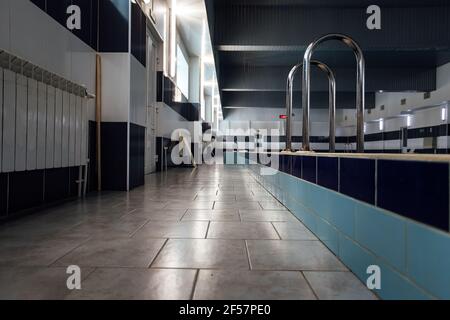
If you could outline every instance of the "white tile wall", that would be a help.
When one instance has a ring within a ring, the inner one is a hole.
[[[24,171],[26,168],[26,158],[27,136],[27,79],[24,75],[16,74],[16,105],[15,146],[15,171]]]
[[[37,124],[38,96],[38,85],[36,80],[29,78],[28,81],[28,107],[27,114],[28,118],[27,131],[27,170],[36,170],[37,152]]]
[[[2,152],[2,172],[10,172],[14,171],[15,161],[14,163],[15,155],[15,117],[16,95],[16,74],[9,70],[4,70],[4,80],[3,84],[4,88],[3,97],[3,119]]]

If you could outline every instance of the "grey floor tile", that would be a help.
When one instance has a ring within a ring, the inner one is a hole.
[[[82,282],[82,290],[71,292],[73,293],[66,298],[71,299],[96,300],[100,299],[107,300],[189,300],[193,289],[196,272],[196,270],[164,269],[130,269],[126,268],[112,269],[100,269],[95,270],[86,280]]]
[[[152,265],[155,268],[181,268],[216,269],[249,269],[248,260],[244,241],[240,240],[227,240],[205,239],[170,239],[161,251]]]
[[[67,236],[49,239],[33,238],[24,239],[20,238],[10,238],[0,241],[0,266],[47,266],[51,264],[56,260],[82,244],[88,239],[84,237]]]
[[[261,209],[261,208],[258,202],[254,201],[216,201],[214,204],[214,208],[215,210],[234,209],[252,209],[256,210]]]
[[[232,221],[239,222],[240,218],[238,213],[236,209],[231,209],[227,210],[188,210],[181,221],[191,221],[195,220],[204,221]]]
[[[91,237],[108,237],[112,238],[119,237],[129,237],[146,223],[146,220],[141,218],[137,219],[131,219],[124,216],[124,219],[108,223],[104,222],[103,223],[93,222],[84,222],[72,228],[67,230],[68,233],[73,235]]]
[[[183,216],[186,212],[186,209],[170,209],[154,210],[142,209],[138,209],[129,214],[129,216],[142,218],[153,221],[180,221]]]
[[[274,222],[272,223],[280,236],[282,240],[317,240],[319,239],[300,222],[298,221],[296,222]]]
[[[254,271],[232,270],[200,270],[194,294],[194,299],[205,300],[311,300],[316,298],[300,272],[288,271]]]
[[[146,225],[137,231],[133,237],[136,238],[205,238],[208,227],[209,222],[205,221],[183,221],[179,222],[165,221],[149,221]]]
[[[376,295],[371,292],[352,272],[320,272],[312,271],[310,272],[304,272],[304,275],[317,295],[319,299],[324,300],[375,300],[377,299]]]
[[[259,201],[259,202],[261,206],[264,210],[287,210],[282,204],[277,201]]]
[[[212,209],[213,207],[214,201],[173,201],[168,204],[164,209]]]
[[[60,259],[54,264],[57,266],[63,266],[74,265],[92,267],[128,267],[145,268],[149,266],[165,242],[165,239],[129,239],[122,238],[120,239],[93,239],[88,241]]]
[[[243,221],[255,222],[260,221],[267,221],[272,222],[270,221],[281,222],[296,222],[298,221],[293,214],[288,211],[278,210],[239,210],[241,219]]]
[[[207,238],[228,239],[280,239],[271,223],[265,222],[211,222],[208,232]]]
[[[345,266],[319,241],[302,241],[280,240],[247,240],[250,262],[253,270],[303,270],[326,271],[346,271]]]
[[[0,267],[0,300],[61,300],[68,296],[72,291],[67,288],[67,280],[69,276],[66,272],[66,268],[62,267],[16,267],[10,268]],[[82,282],[95,268],[83,268],[81,271],[81,276]]]

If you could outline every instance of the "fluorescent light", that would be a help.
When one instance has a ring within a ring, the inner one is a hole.
[[[380,119],[379,124],[379,130],[382,131],[384,130],[384,120],[382,119]]]
[[[446,107],[442,107],[441,112],[441,120],[444,121],[446,120],[447,116],[447,109]]]
[[[407,127],[410,127],[412,123],[412,117],[413,116],[409,115],[407,117]]]

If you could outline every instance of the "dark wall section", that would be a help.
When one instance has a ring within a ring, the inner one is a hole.
[[[98,32],[99,36],[98,43],[98,51],[103,52],[128,52],[128,26],[129,12],[128,1],[118,0],[97,0],[99,3],[99,28]]]
[[[128,31],[129,9],[128,1],[124,0],[29,0],[32,2],[63,26],[67,28],[67,20],[69,16],[66,11],[68,7],[72,4],[79,6],[81,10],[81,30],[71,30],[76,36],[96,51],[105,52],[128,52]]]
[[[0,221],[22,215],[22,214],[43,208],[52,204],[77,197],[78,191],[79,167],[69,167],[67,168],[59,168],[39,170],[4,173],[0,174]]]
[[[188,121],[199,121],[199,104],[190,103],[184,96],[173,81],[169,77],[164,76],[162,72],[158,72],[157,77],[158,77],[157,84],[157,101],[163,102],[183,117]]]
[[[131,7],[131,54],[144,66],[146,66],[146,17],[138,4],[132,2]]]
[[[96,129],[97,125],[95,121],[89,121],[89,144],[88,155],[90,162],[89,161],[88,184],[88,192],[96,191],[98,186],[98,181],[97,158],[97,141],[96,136],[97,132]]]
[[[102,166],[102,189],[105,190],[127,191],[127,148],[128,126],[126,122],[102,122],[101,127],[101,134],[102,138],[101,149],[102,158],[101,162]]]
[[[130,126],[130,184],[130,189],[143,185],[145,181],[144,179],[145,171],[145,127],[140,126],[136,124],[131,123]]]

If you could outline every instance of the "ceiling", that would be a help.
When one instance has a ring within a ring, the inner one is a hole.
[[[440,0],[380,0],[375,3],[381,7],[381,30],[369,30],[366,26],[367,14],[365,8],[375,2],[362,0],[205,0],[223,107],[284,107],[284,93],[287,74],[292,66],[302,60],[305,48],[315,39],[327,33],[344,33],[355,39],[363,49],[366,62],[366,108],[373,108],[375,104],[375,93],[381,90],[394,92],[411,91],[425,92],[436,90],[436,67],[450,61],[450,2]],[[354,98],[350,99],[355,90],[355,59],[352,51],[343,44],[335,41],[321,44],[312,57],[329,65],[336,74],[338,95],[337,108],[353,108]],[[316,71],[312,76],[312,108],[327,108],[327,77]],[[293,101],[298,108],[301,103],[300,92]],[[295,89],[300,90],[301,80],[297,79]]]

